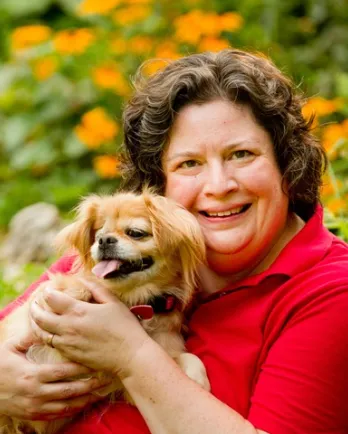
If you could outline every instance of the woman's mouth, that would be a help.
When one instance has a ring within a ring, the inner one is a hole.
[[[214,219],[215,218],[223,219],[242,214],[247,211],[250,207],[251,203],[247,204],[239,207],[224,211],[217,212],[209,211],[200,211],[199,213],[204,216],[210,218]]]

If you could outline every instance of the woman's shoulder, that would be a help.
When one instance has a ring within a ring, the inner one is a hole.
[[[320,307],[325,308],[330,304],[333,313],[336,305],[337,309],[341,303],[346,304],[348,310],[348,244],[332,234],[330,243],[324,248],[318,244],[322,241],[318,239],[317,251],[308,253],[305,249],[301,258],[300,250],[297,251],[298,255],[296,259],[297,266],[292,271],[279,285],[276,285],[270,295],[271,304],[275,310],[282,317],[294,314],[300,312],[319,311]],[[310,249],[315,250],[316,246],[312,245]]]
[[[332,285],[336,286],[340,283],[348,285],[348,244],[344,241],[336,236],[332,236],[332,244],[320,261],[310,270],[310,274],[314,277],[322,278],[324,282],[326,281],[328,286]]]

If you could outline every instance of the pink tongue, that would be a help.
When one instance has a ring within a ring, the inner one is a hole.
[[[121,261],[115,260],[104,260],[95,265],[92,270],[93,274],[100,278],[103,278],[110,273],[114,271],[118,270],[122,263]]]

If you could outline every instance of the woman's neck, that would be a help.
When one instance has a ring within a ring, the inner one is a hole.
[[[209,294],[219,291],[229,284],[237,282],[249,276],[259,274],[268,269],[278,257],[280,253],[284,248],[300,231],[304,227],[305,223],[300,217],[293,213],[289,213],[285,229],[274,243],[262,258],[258,258],[248,267],[243,266],[242,270],[228,274],[219,274],[217,273],[206,265],[201,266],[199,273],[200,287],[202,291]]]

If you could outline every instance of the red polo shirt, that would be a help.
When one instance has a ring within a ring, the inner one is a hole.
[[[246,418],[257,428],[273,434],[343,434],[348,432],[348,246],[324,228],[322,222],[322,210],[318,209],[302,230],[283,250],[277,259],[267,271],[229,286],[214,294],[199,305],[190,318],[190,334],[187,341],[188,350],[199,356],[206,366],[214,395]],[[135,434],[149,432],[139,412],[127,404],[100,405],[86,414],[63,432],[74,434],[81,432],[103,434],[110,433]],[[53,267],[53,271],[67,271],[71,265],[71,259],[64,258]],[[13,307],[13,303],[2,314],[8,313]]]

